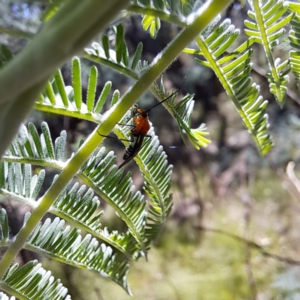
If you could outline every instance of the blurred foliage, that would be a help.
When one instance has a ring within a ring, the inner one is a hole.
[[[254,241],[271,253],[297,259],[300,253],[299,234],[297,228],[299,221],[299,196],[285,176],[285,166],[291,160],[300,163],[299,143],[300,139],[299,132],[300,123],[299,96],[293,78],[288,85],[286,105],[282,110],[272,102],[267,109],[272,126],[270,130],[276,146],[264,161],[260,158],[233,107],[227,98],[213,72],[202,66],[195,64],[188,55],[183,54],[170,66],[165,75],[166,90],[172,87],[172,82],[179,85],[183,77],[187,74],[181,93],[195,93],[196,104],[192,117],[192,125],[204,122],[209,126],[213,143],[206,149],[198,152],[182,143],[175,123],[160,106],[149,115],[174,167],[175,195],[175,204],[173,213],[158,247],[152,250],[149,256],[149,263],[144,262],[134,263],[129,276],[129,281],[134,294],[131,298],[125,294],[123,290],[107,280],[97,278],[91,273],[45,261],[43,264],[46,269],[51,269],[56,277],[60,277],[74,299],[202,299],[206,300],[223,299],[298,299],[300,280],[298,268],[294,266],[263,255],[260,250],[251,249],[250,261],[247,262],[247,245],[225,234],[194,229],[198,225],[209,228],[219,228],[226,232]],[[153,28],[154,41],[140,27],[141,18],[132,16],[126,24],[126,41],[132,51],[141,40],[144,44],[143,57],[151,60],[161,48],[171,40],[178,30],[175,26],[162,22],[159,33]],[[87,122],[66,117],[55,118],[49,114],[44,116],[34,111],[29,118],[37,124],[45,117],[57,134],[62,128],[68,131],[70,153],[77,148],[80,139],[91,132],[93,125]],[[123,91],[134,82],[130,79],[126,79],[111,68],[102,66],[98,68],[101,83],[113,79],[113,87]],[[236,23],[240,24],[249,8],[247,4],[238,10],[234,7],[225,13]],[[272,98],[268,88],[268,81],[255,67],[253,76],[260,84],[264,98]],[[252,58],[259,65],[267,66],[259,46],[254,46],[257,55]],[[154,103],[153,98],[146,94],[140,101],[141,106],[147,107]],[[62,70],[66,83],[71,82],[70,68],[67,64]],[[141,188],[141,183],[135,166],[128,166],[133,171],[135,184]],[[123,152],[119,142],[106,141],[108,149],[118,147]],[[86,61],[81,70],[87,74],[91,63]],[[83,95],[86,94],[87,75],[83,76]],[[116,222],[111,214],[104,222],[112,223]],[[239,38],[242,40],[246,38],[241,34]],[[252,275],[255,283],[250,283]],[[101,87],[97,88],[98,95]]]
[[[233,184],[222,200],[216,198],[208,183],[209,179],[205,174],[198,174],[201,188],[201,196],[204,230],[198,231],[193,225],[199,221],[199,214],[195,214],[184,219],[179,217],[178,211],[182,210],[182,204],[186,203],[185,209],[191,205],[191,199],[197,199],[197,193],[192,176],[188,170],[184,170],[185,184],[185,196],[182,195],[182,189],[175,190],[175,206],[173,214],[167,223],[167,227],[161,239],[161,243],[149,253],[149,262],[134,263],[129,275],[129,282],[134,292],[133,297],[126,296],[121,289],[106,280],[97,278],[87,272],[66,268],[56,263],[46,261],[42,264],[51,269],[64,283],[69,288],[73,299],[87,299],[87,293],[93,299],[118,299],[122,300],[137,299],[161,300],[174,299],[198,299],[211,300],[254,299],[247,272],[249,267],[246,262],[246,244],[228,234],[233,234],[238,237],[248,236],[248,239],[262,246],[268,252],[286,257],[296,257],[300,250],[300,245],[296,239],[298,235],[297,224],[299,220],[299,204],[289,193],[291,188],[283,189],[287,182],[281,179],[270,169],[254,169],[252,175],[255,179],[249,181],[244,185]],[[255,281],[256,299],[296,299],[299,283],[299,267],[287,264],[266,256],[256,249],[250,246],[251,252],[251,268]],[[251,197],[250,225],[246,226],[245,215],[247,208],[243,200],[246,196]],[[221,228],[223,233],[210,232],[210,228]]]

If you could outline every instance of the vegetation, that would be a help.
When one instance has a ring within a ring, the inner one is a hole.
[[[12,263],[23,248],[74,267],[93,271],[118,284],[130,295],[131,290],[127,282],[129,263],[142,257],[147,261],[151,243],[167,243],[169,226],[163,236],[163,229],[173,206],[171,188],[172,166],[168,164],[166,155],[152,126],[148,133],[152,138],[134,158],[144,179],[144,190],[148,196],[148,203],[140,191],[135,189],[131,173],[117,167],[115,154],[100,145],[112,131],[127,147],[131,128],[123,125],[131,121],[131,107],[148,89],[160,102],[169,95],[164,86],[163,74],[182,53],[193,56],[197,64],[210,68],[215,74],[238,113],[261,155],[267,155],[273,146],[266,110],[268,103],[260,93],[260,86],[251,79],[253,60],[253,48],[261,44],[269,68],[266,72],[270,91],[281,108],[285,104],[290,73],[299,81],[300,25],[300,4],[287,1],[261,0],[248,1],[249,9],[244,32],[248,36],[242,43],[239,38],[242,29],[237,29],[229,18],[221,18],[221,14],[232,1],[228,0],[195,1],[171,0],[145,1],[140,0],[84,1],[58,0],[41,3],[39,16],[41,24],[37,33],[1,26],[0,33],[28,40],[27,45],[16,55],[10,45],[1,45],[0,96],[0,152],[2,156],[0,167],[0,193],[7,199],[13,199],[30,207],[32,211],[25,214],[23,226],[15,236],[10,235],[8,212],[4,208],[0,212],[0,245],[6,248],[0,264],[0,289],[20,299],[71,299],[66,288],[34,259],[21,266]],[[62,131],[55,141],[49,125],[44,121],[39,128],[30,122],[20,125],[33,107],[37,111],[85,120],[97,125],[93,132],[79,142],[73,153],[69,153],[70,147],[66,131]],[[141,41],[133,52],[128,46],[125,38],[126,20],[135,15],[142,15],[142,27],[154,39],[159,35],[162,21],[182,28],[153,60],[143,60],[145,47]],[[186,94],[176,102],[176,95],[162,104],[176,121],[183,141],[197,149],[203,148],[210,144],[206,124],[191,128],[194,95]],[[107,80],[99,91],[99,66],[110,68],[135,82],[122,96],[111,81]],[[226,238],[236,239],[249,250],[254,248],[263,255],[297,265],[299,261],[273,254],[246,236],[242,238],[235,233],[224,238],[229,245]],[[112,208],[121,222],[126,225],[126,231],[107,221],[100,199]],[[276,53],[277,46],[284,38],[289,40],[290,52]],[[71,83],[64,78],[62,65],[71,59]],[[196,222],[192,230],[222,233]],[[183,170],[183,178],[192,178],[197,187],[197,175]],[[241,297],[248,297],[249,293],[242,288],[236,292]],[[89,75],[84,94],[84,83],[87,66]],[[178,253],[189,252],[188,247],[179,247]],[[50,168],[56,170],[56,175],[48,174]],[[254,284],[251,289],[254,300],[256,296]],[[207,240],[208,248],[212,246],[213,240]],[[247,273],[251,283],[252,278],[251,270]],[[247,262],[250,266],[250,255],[248,251]],[[232,257],[240,257],[241,250]],[[236,283],[241,279],[236,273]],[[50,175],[51,183],[46,185]],[[0,297],[6,300],[4,292]],[[169,248],[166,255],[173,252]],[[45,218],[48,212],[52,217]],[[180,232],[185,235],[183,227]]]

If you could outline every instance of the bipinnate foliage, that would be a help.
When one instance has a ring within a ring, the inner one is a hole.
[[[269,69],[267,73],[270,91],[280,106],[284,105],[287,89],[288,78],[290,69],[299,83],[300,31],[299,4],[286,1],[262,0],[249,1],[249,20],[245,20],[245,34],[250,37],[236,47],[241,31],[233,26],[228,18],[219,22],[218,14],[232,1],[211,0],[202,5],[201,1],[163,0],[154,1],[140,0],[123,1],[121,6],[112,2],[87,0],[81,3],[69,0],[50,1],[41,17],[43,28],[20,54],[14,57],[6,46],[1,46],[0,95],[0,132],[4,142],[0,145],[1,153],[5,151],[0,164],[0,193],[7,198],[21,202],[32,209],[32,213],[25,216],[24,225],[15,238],[10,236],[6,210],[0,210],[0,245],[8,248],[0,264],[0,289],[21,299],[70,299],[66,288],[37,262],[32,261],[21,267],[13,264],[13,259],[22,248],[37,252],[66,264],[95,272],[108,278],[120,285],[130,294],[127,278],[130,260],[146,257],[152,243],[159,237],[172,207],[171,180],[172,166],[168,164],[166,155],[152,126],[148,133],[152,138],[134,158],[144,178],[144,188],[147,198],[133,186],[131,174],[117,167],[115,153],[100,145],[111,130],[128,147],[131,127],[123,124],[132,125],[130,108],[147,89],[159,100],[165,99],[171,92],[164,89],[162,72],[183,52],[194,56],[197,63],[212,69],[232,102],[261,154],[266,155],[273,145],[268,129],[269,125],[266,109],[268,103],[260,93],[260,86],[251,79],[253,45],[257,43],[263,46]],[[139,43],[133,54],[126,45],[123,19],[130,14],[142,15],[142,26],[154,39],[159,32],[162,20],[183,28],[170,44],[151,62],[143,60],[143,44]],[[64,130],[54,141],[46,121],[36,127],[33,123],[19,124],[33,104],[36,110],[80,119],[95,123],[96,128],[70,156],[66,150],[67,134]],[[211,143],[207,138],[208,132],[204,123],[197,128],[191,128],[191,116],[195,101],[192,95],[188,94],[178,99],[175,94],[163,104],[172,117],[177,120],[179,131],[185,143],[193,145],[197,150]],[[104,82],[100,95],[96,96],[99,89],[98,68],[102,64],[134,80],[135,84],[121,97],[120,92],[112,89],[113,82]],[[100,200],[112,207],[127,229],[124,233],[103,226],[100,219],[105,212],[100,206]],[[274,50],[285,33],[288,29],[291,48],[288,60],[274,56]],[[89,73],[86,97],[82,93],[82,57],[93,63]],[[67,85],[58,66],[72,57],[72,83]],[[46,192],[42,192],[46,171],[50,167],[58,172]],[[56,48],[50,49],[43,46],[49,35]],[[99,31],[106,33],[101,35],[101,41],[88,44]],[[14,135],[16,126],[20,126],[18,133],[7,149],[6,144]],[[94,14],[100,2],[104,5],[98,18]],[[51,213],[56,218],[41,220],[47,212]],[[39,53],[38,58],[30,53],[30,48]],[[21,105],[24,110],[21,114],[16,113]],[[1,292],[0,299],[9,299]],[[67,32],[67,38],[60,32]],[[19,33],[23,37],[31,35]],[[47,59],[47,64],[39,63]]]
[[[291,29],[289,33],[289,37],[290,43],[293,49],[293,50],[290,51],[290,62],[292,71],[297,81],[297,84],[300,91],[300,11],[291,21]]]

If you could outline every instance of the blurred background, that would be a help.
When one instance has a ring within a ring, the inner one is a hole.
[[[161,105],[151,111],[150,119],[174,169],[173,176],[173,193],[174,207],[160,240],[149,252],[149,263],[142,260],[132,263],[128,280],[134,296],[130,297],[117,285],[90,272],[76,269],[43,258],[43,264],[46,269],[51,269],[55,276],[61,278],[74,300],[97,299],[176,299],[226,300],[231,299],[300,299],[300,190],[299,186],[300,170],[299,162],[300,156],[300,97],[292,75],[285,107],[281,110],[268,90],[268,83],[265,75],[267,68],[264,52],[257,44],[254,48],[252,77],[261,87],[261,93],[269,102],[268,110],[271,134],[275,143],[274,149],[264,158],[260,157],[252,139],[243,126],[240,117],[215,76],[210,70],[195,63],[192,56],[182,54],[164,74],[165,89],[171,91],[184,83],[178,94],[178,99],[187,93],[195,94],[195,105],[191,123],[195,129],[202,123],[207,124],[212,142],[207,148],[198,151],[182,142],[176,123]],[[164,22],[156,40],[151,39],[148,33],[142,30],[140,16],[133,16],[123,21],[127,44],[133,52],[139,42],[144,42],[143,59],[150,61],[174,38],[180,29]],[[40,3],[13,3],[2,0],[0,4],[0,17],[2,26],[35,33],[40,25],[39,17],[45,6]],[[42,120],[48,121],[54,139],[63,130],[68,131],[69,151],[67,157],[78,148],[79,142],[91,133],[95,125],[85,121],[33,111],[28,120],[39,126]],[[111,80],[115,89],[119,89],[122,95],[134,82],[109,68],[98,65],[99,77],[98,96],[106,81]],[[11,211],[12,234],[17,232],[22,223],[24,213],[27,209],[17,203],[2,201],[2,205]],[[231,8],[224,12],[223,18],[230,17],[235,25],[242,30],[248,6]],[[0,42],[7,45],[15,54],[26,45],[27,40],[0,34]],[[125,230],[124,226],[109,207],[103,203],[106,212],[102,223],[110,228]],[[121,163],[124,150],[122,143],[111,139],[105,139],[107,150],[114,150]],[[142,180],[138,167],[132,162],[125,167],[132,172],[136,188],[142,190]],[[89,69],[93,65],[90,61],[82,60],[83,92],[85,96]],[[158,102],[149,92],[138,101],[141,108],[147,108]],[[287,40],[283,40],[275,55],[286,59],[289,49]],[[70,64],[66,63],[62,70],[66,83],[71,83]],[[31,258],[34,254],[23,252],[19,259],[24,262]],[[47,169],[49,184],[56,171]],[[239,41],[246,40],[242,33]]]

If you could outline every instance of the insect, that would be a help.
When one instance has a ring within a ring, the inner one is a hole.
[[[135,105],[132,111],[132,118],[134,125],[128,125],[133,127],[130,134],[130,143],[125,152],[123,158],[124,161],[119,165],[118,169],[122,168],[125,165],[132,160],[145,145],[151,140],[151,136],[147,134],[150,128],[150,125],[148,117],[150,111],[155,107],[159,105],[168,100],[176,94],[181,87],[181,85],[178,89],[166,98],[148,109],[144,110]],[[144,143],[144,140],[146,137],[147,139]]]

